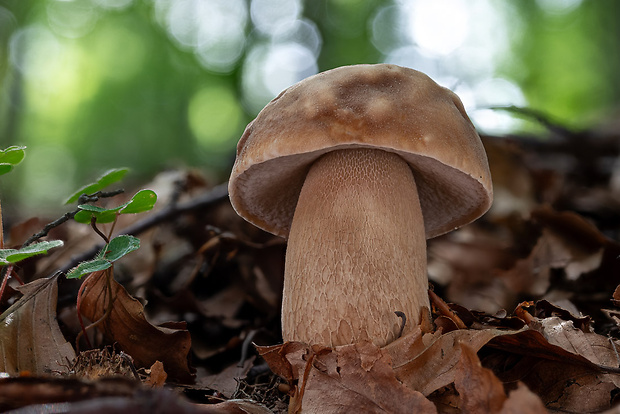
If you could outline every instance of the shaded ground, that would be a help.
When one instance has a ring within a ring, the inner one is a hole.
[[[71,402],[67,407],[84,412],[146,410],[164,412],[284,412],[299,409],[303,395],[305,404],[363,410],[374,407],[375,412],[474,412],[478,413],[541,412],[603,412],[614,408],[620,386],[618,344],[620,320],[620,242],[620,165],[618,161],[620,126],[611,124],[584,131],[569,131],[540,117],[547,130],[541,137],[483,137],[493,174],[495,199],[494,208],[476,223],[429,242],[429,273],[433,288],[433,311],[426,325],[382,349],[364,343],[334,350],[294,343],[281,345],[279,320],[285,241],[260,231],[237,217],[228,203],[224,187],[213,187],[196,172],[167,172],[145,186],[160,195],[154,212],[124,218],[116,224],[115,233],[128,231],[140,237],[142,247],[114,265],[114,278],[102,271],[80,281],[68,281],[62,276],[40,279],[70,268],[94,253],[101,240],[88,226],[70,222],[51,231],[49,238],[65,240],[65,246],[52,254],[24,262],[16,271],[27,285],[21,288],[14,278],[1,297],[1,370],[12,374],[0,382],[0,407],[3,411],[49,402]],[[50,221],[36,218],[11,227],[6,246],[17,246]],[[82,335],[76,307],[80,288],[79,306],[86,323],[99,320],[97,327],[88,331],[88,342]]]

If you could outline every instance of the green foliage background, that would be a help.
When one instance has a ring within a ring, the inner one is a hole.
[[[256,47],[270,43],[249,17],[244,28],[245,44],[242,54],[228,72],[215,72],[204,67],[195,53],[175,43],[158,17],[157,8],[172,3],[161,0],[134,0],[121,7],[102,6],[106,0],[0,0],[0,146],[28,145],[28,157],[9,181],[0,183],[2,201],[15,211],[51,211],[75,188],[111,168],[130,166],[138,183],[165,169],[178,166],[193,166],[206,170],[216,183],[225,180],[233,162],[235,144],[245,126],[268,100],[251,101],[244,97],[243,86],[251,82],[242,65]],[[585,0],[568,12],[551,13],[542,7],[543,0],[485,0],[503,15],[508,42],[493,73],[518,84],[529,106],[544,111],[569,126],[584,126],[612,116],[620,98],[620,39],[620,2],[613,0]],[[383,62],[387,55],[373,43],[373,18],[384,8],[408,2],[397,0],[305,0],[300,16],[316,25],[322,41],[316,68],[321,71],[342,65]],[[57,21],[61,13],[51,13],[59,8],[95,13],[91,27],[76,36],[53,32],[53,25],[71,28],[72,20]],[[18,34],[27,29],[36,34],[26,45],[20,45]],[[475,5],[484,0],[473,0],[472,24],[487,17],[476,14]],[[403,41],[395,32],[386,36],[395,44]],[[259,3],[247,0],[248,11]]]

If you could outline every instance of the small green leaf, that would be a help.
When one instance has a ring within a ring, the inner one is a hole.
[[[0,163],[7,164],[16,165],[20,163],[24,159],[25,155],[25,151],[26,147],[24,146],[11,146],[3,150],[0,150]]]
[[[115,210],[110,211],[106,210],[100,213],[96,213],[85,211],[80,211],[74,216],[74,220],[80,223],[86,224],[90,223],[93,216],[96,217],[96,223],[110,223],[115,220],[117,215]]]
[[[105,259],[111,261],[115,261],[119,259],[129,253],[136,250],[140,247],[140,240],[134,236],[126,235],[120,235],[111,240],[104,255]]]
[[[114,169],[110,170],[105,173],[95,182],[87,185],[81,188],[71,195],[64,204],[69,204],[77,201],[82,194],[92,194],[103,189],[112,184],[121,180],[130,169],[124,168]]]
[[[130,201],[113,208],[108,209],[97,206],[85,204],[77,205],[80,210],[74,217],[74,220],[81,223],[90,223],[91,217],[95,217],[97,223],[106,223],[113,222],[116,218],[117,214],[133,214],[148,211],[152,209],[157,200],[157,194],[151,190],[141,190],[134,195]]]
[[[80,263],[80,264],[72,269],[66,276],[67,279],[72,279],[81,278],[83,275],[107,269],[112,266],[113,262],[103,259],[95,259],[90,261]]]
[[[141,190],[137,192],[127,204],[127,205],[120,210],[120,214],[134,214],[143,212],[151,210],[155,204],[157,200],[157,196],[155,192],[151,190]]]
[[[3,264],[15,263],[39,254],[46,254],[49,249],[62,246],[63,242],[59,240],[53,240],[51,241],[45,241],[37,243],[18,249],[0,249],[0,262],[5,263]]]
[[[118,211],[129,203],[125,203],[120,206],[113,208],[108,209],[97,206],[85,204],[77,206],[81,210],[74,216],[74,220],[81,223],[90,223],[92,217],[95,217],[97,223],[106,223],[113,222],[116,218]]]
[[[13,169],[13,165],[9,164],[0,164],[0,175],[3,175],[9,172]]]
[[[95,259],[81,263],[70,271],[66,276],[68,279],[81,278],[83,275],[98,271],[104,270],[112,266],[114,262],[129,253],[136,250],[140,247],[140,240],[134,236],[128,235],[120,235],[111,240],[97,255]]]
[[[85,204],[80,204],[82,205],[78,205],[78,208],[85,211],[96,213],[100,213],[108,210],[108,209],[101,207],[93,205]]]

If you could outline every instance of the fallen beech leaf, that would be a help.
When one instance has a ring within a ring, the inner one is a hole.
[[[132,357],[137,367],[149,367],[157,361],[161,361],[169,377],[177,381],[186,383],[193,382],[193,371],[189,368],[188,355],[191,345],[190,333],[184,329],[164,327],[157,327],[149,323],[145,318],[143,305],[137,300],[128,294],[126,290],[112,278],[110,278],[112,293],[114,300],[112,310],[98,327],[103,331],[106,336],[118,344],[120,348]],[[103,317],[109,305],[109,299],[106,286],[106,271],[94,273],[84,281],[83,291],[80,307],[82,314],[92,321],[96,321]]]
[[[25,295],[0,316],[0,371],[15,375],[23,371],[27,371],[34,375],[50,374],[52,372],[67,371],[69,365],[75,358],[75,353],[72,347],[65,339],[58,325],[56,311],[58,289],[57,282],[57,275],[46,279],[39,279],[22,286],[18,289]]]
[[[304,356],[308,351],[308,346],[300,342],[287,342],[281,345],[265,346],[258,346],[256,347],[260,355],[268,364],[272,371],[286,380],[287,382],[292,383],[299,378],[298,373],[293,367],[288,358],[289,355],[299,354],[299,356],[292,356],[293,361]]]
[[[149,376],[145,382],[148,385],[152,387],[163,387],[167,378],[167,373],[165,372],[163,364],[159,361],[156,361],[149,370]]]
[[[352,412],[377,413],[436,413],[435,406],[420,393],[408,388],[398,381],[391,367],[391,359],[388,353],[369,342],[330,348],[316,346],[311,348],[303,344],[289,343],[274,347],[258,347],[260,353],[267,361],[274,372],[283,375],[275,369],[280,369],[285,377],[291,375],[298,380],[289,408],[290,413],[337,413]],[[282,359],[282,355],[290,362],[288,366]],[[276,361],[272,367],[270,360]]]
[[[599,373],[583,366],[557,361],[526,358],[523,363],[519,363],[505,372],[496,372],[497,376],[505,383],[522,382],[534,393],[538,395],[547,408],[562,412],[581,413],[599,412],[609,408],[617,389],[612,379],[615,375]]]
[[[543,206],[532,211],[532,218],[543,226],[551,239],[554,255],[561,256],[567,259],[564,269],[569,280],[575,280],[581,275],[596,269],[602,264],[604,250],[609,248],[618,249],[618,244],[605,237],[597,228],[581,216],[573,212],[559,212],[552,209],[548,206]]]
[[[519,382],[516,389],[506,396],[502,381],[489,369],[482,367],[476,352],[467,344],[461,343],[461,355],[457,369],[455,380],[455,387],[461,398],[459,406],[462,413],[487,414],[543,414],[548,412],[538,396],[528,389],[523,383]]]
[[[439,389],[455,381],[456,370],[461,354],[461,343],[466,343],[476,352],[495,337],[507,335],[516,332],[496,329],[474,330],[457,330],[442,335],[438,333],[421,335],[418,329],[386,346],[385,350],[390,354],[395,374],[397,378],[410,388],[419,391],[426,396]]]
[[[467,344],[461,342],[460,347],[461,352],[459,363],[457,364],[454,384],[461,398],[460,405],[461,412],[465,413],[486,414],[491,414],[498,413],[506,400],[506,396],[501,381],[494,375],[492,371],[482,366],[475,351]]]
[[[517,388],[509,393],[508,398],[504,403],[500,414],[544,414],[548,412],[540,398],[522,383],[518,383]]]
[[[197,378],[196,385],[205,388],[215,390],[220,394],[229,399],[239,388],[239,379],[246,377],[248,372],[253,366],[255,358],[254,356],[244,361],[243,366],[239,366],[239,363],[234,363],[216,374],[202,376]]]
[[[495,337],[489,341],[487,345],[505,351],[521,355],[525,355],[542,359],[561,362],[568,364],[583,366],[594,371],[600,371],[599,367],[584,357],[568,351],[557,345],[550,344],[543,334],[533,329],[528,329],[522,331]]]
[[[554,325],[551,320],[546,326],[542,323],[540,328],[555,344],[550,343],[541,332],[532,329],[509,335],[497,337],[490,341],[488,345],[516,354],[525,355],[524,363],[510,363],[511,368],[504,372],[494,371],[502,381],[509,382],[518,380],[524,382],[528,388],[541,397],[547,407],[567,412],[596,412],[609,408],[612,398],[618,387],[618,374],[607,374],[600,365],[617,366],[613,347],[606,338],[596,334],[587,334],[572,327],[572,321]]]
[[[586,333],[581,330],[574,327],[573,321],[564,320],[557,317],[551,317],[541,320],[537,328],[545,337],[550,344],[559,346],[565,350],[580,356],[584,357],[594,364],[606,366],[617,367],[620,362],[617,357],[616,351],[608,338],[594,333]]]
[[[535,311],[535,316],[540,319],[557,316],[567,321],[572,321],[575,327],[586,333],[591,332],[591,326],[592,318],[589,316],[576,316],[568,310],[554,304],[546,300],[540,300],[536,302]]]
[[[507,335],[498,336],[489,341],[487,345],[517,354],[582,366],[594,372],[604,372],[606,367],[617,368],[619,364],[616,354],[615,345],[610,342],[608,338],[594,333],[587,333],[575,328],[572,321],[566,321],[556,317],[552,317],[531,324],[533,329],[525,330]]]
[[[556,246],[561,246],[546,228],[541,235],[527,257],[516,261],[513,267],[506,271],[500,271],[499,274],[505,285],[512,291],[537,296],[543,295],[548,290],[550,283],[551,269],[564,267],[571,259],[570,253]]]

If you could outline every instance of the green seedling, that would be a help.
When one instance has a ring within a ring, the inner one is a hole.
[[[94,217],[97,223],[109,223],[115,221],[118,215],[123,214],[134,214],[148,211],[152,209],[157,200],[157,195],[151,190],[141,190],[134,195],[130,201],[114,208],[104,208],[97,206],[86,204],[82,204],[77,207],[81,210],[74,216],[74,220],[81,223],[89,224]]]
[[[34,256],[47,253],[49,249],[57,247],[63,246],[63,242],[60,240],[54,240],[50,241],[44,241],[20,248],[21,249],[0,249],[0,265],[5,265],[14,264],[18,262]]]
[[[59,240],[44,241],[33,244],[26,243],[20,249],[4,249],[3,228],[2,211],[0,206],[0,266],[2,270],[0,289],[0,297],[2,297],[8,281],[11,276],[15,277],[19,283],[22,283],[18,276],[13,270],[15,264],[21,261],[37,255],[47,254],[48,250],[53,248],[62,246],[63,242]],[[12,171],[14,166],[22,162],[25,156],[25,146],[10,146],[0,151],[0,176]]]
[[[120,168],[118,169],[113,169],[109,170],[102,175],[96,182],[89,184],[81,188],[74,193],[66,200],[65,204],[70,204],[75,202],[84,194],[91,194],[96,193],[107,187],[112,184],[121,180],[126,174],[130,170],[127,168]]]
[[[80,306],[85,284],[78,290],[77,307],[77,314],[82,330],[76,339],[76,348],[79,349],[80,338],[84,337],[86,343],[91,346],[86,331],[96,326],[109,315],[113,307],[111,280],[113,276],[114,263],[121,258],[140,247],[140,239],[126,234],[111,238],[118,218],[122,214],[135,214],[151,210],[157,201],[157,194],[151,190],[140,190],[127,202],[113,208],[106,208],[87,203],[92,203],[103,197],[112,197],[123,190],[103,193],[103,189],[123,178],[129,169],[122,168],[108,171],[95,182],[81,188],[68,198],[67,203],[78,202],[79,204],[76,211],[64,216],[63,220],[71,218],[80,223],[88,223],[97,234],[105,241],[105,245],[93,259],[80,263],[68,272],[66,276],[67,279],[80,279],[85,276],[89,277],[96,272],[105,272],[108,297],[107,310],[101,319],[85,326],[81,315]],[[106,235],[96,225],[105,223],[113,223]]]
[[[11,146],[3,150],[0,150],[0,175],[3,175],[11,171],[15,165],[19,164],[25,157],[25,146]]]
[[[98,254],[94,259],[80,264],[71,270],[66,276],[69,279],[73,279],[80,278],[85,275],[98,271],[106,270],[112,266],[114,262],[131,252],[137,250],[140,246],[140,240],[134,236],[126,235],[120,235],[111,240]]]

